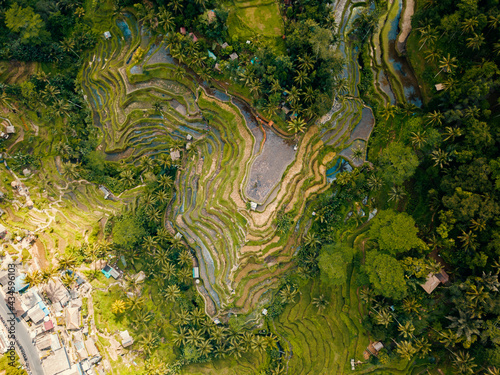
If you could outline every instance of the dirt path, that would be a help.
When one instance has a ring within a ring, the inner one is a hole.
[[[400,27],[401,31],[398,37],[396,45],[396,49],[398,53],[402,54],[406,54],[406,41],[412,29],[411,24],[411,19],[414,13],[415,3],[414,5],[414,0],[406,0],[404,11],[400,23]]]

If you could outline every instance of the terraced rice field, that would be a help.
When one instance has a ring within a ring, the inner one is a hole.
[[[304,217],[293,231],[277,237],[273,222],[279,209],[284,208],[297,223],[303,214],[306,200],[326,189],[325,166],[333,160],[335,152],[321,153],[325,142],[341,150],[355,125],[360,121],[363,104],[357,99],[347,100],[340,111],[335,106],[329,118],[311,127],[301,140],[296,151],[269,128],[258,127],[244,104],[225,93],[213,92],[198,84],[189,73],[180,80],[174,76],[175,63],[162,44],[156,45],[131,17],[123,17],[111,30],[113,37],[99,44],[82,75],[84,92],[93,112],[94,123],[102,130],[102,140],[98,149],[104,151],[108,159],[137,164],[139,156],[148,155],[154,158],[161,153],[169,153],[175,140],[190,145],[181,149],[181,166],[176,181],[177,193],[168,217],[175,230],[180,232],[196,251],[205,292],[206,310],[212,316],[229,312],[248,313],[265,304],[281,276],[289,269],[297,241],[308,219]],[[131,56],[140,45],[147,51],[144,60],[134,65]],[[255,212],[246,207],[253,200],[260,204]],[[152,104],[160,100],[163,107],[160,112],[154,110]],[[210,125],[206,121],[207,116],[211,118]],[[275,159],[275,153],[284,156]]]
[[[284,312],[274,323],[274,332],[287,343],[284,350],[293,354],[288,361],[284,357],[281,361],[288,366],[288,374],[293,375],[323,375],[332,374],[339,375],[352,373],[350,362],[352,358],[365,363],[356,366],[355,372],[361,374],[412,374],[413,367],[405,360],[391,364],[391,369],[383,365],[374,366],[363,359],[363,353],[371,341],[361,324],[361,317],[363,309],[358,299],[356,288],[350,286],[355,284],[353,273],[350,281],[344,286],[335,288],[322,284],[317,280],[311,282],[301,289],[300,296],[296,302],[289,305]],[[312,303],[313,299],[322,295],[330,302],[326,309],[319,311]]]
[[[404,57],[400,56],[398,50],[405,50],[404,44],[401,40],[406,41],[408,30],[400,30],[399,25],[407,14],[412,12],[409,7],[414,6],[414,2],[405,0],[395,0],[387,3],[387,13],[380,18],[378,26],[370,41],[371,46],[372,64],[372,68],[375,79],[374,85],[383,103],[394,104],[399,103],[410,102],[418,106],[422,104],[420,89],[413,72],[412,68]]]

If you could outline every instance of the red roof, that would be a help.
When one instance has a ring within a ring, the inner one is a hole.
[[[53,322],[50,320],[46,322],[44,322],[44,327],[45,331],[47,331],[53,328]]]

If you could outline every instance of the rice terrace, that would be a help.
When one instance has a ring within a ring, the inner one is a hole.
[[[0,32],[0,274],[0,317],[16,316],[16,344],[8,351],[6,324],[0,325],[0,346],[6,348],[0,366],[8,374],[64,375],[83,374],[402,374],[498,374],[500,368],[498,220],[500,196],[498,192],[499,59],[500,13],[492,1],[364,0],[246,0],[187,0],[23,1],[8,0],[1,5]]]

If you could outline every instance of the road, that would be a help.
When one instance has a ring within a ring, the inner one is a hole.
[[[41,365],[38,352],[35,346],[34,346],[26,325],[17,319],[16,318],[15,331],[16,339],[18,343],[18,349],[17,351],[21,358],[23,357],[20,347],[23,347],[27,363],[31,371],[27,372],[33,375],[44,375],[44,371]],[[12,316],[5,301],[3,291],[0,295],[0,316],[6,323]]]

